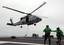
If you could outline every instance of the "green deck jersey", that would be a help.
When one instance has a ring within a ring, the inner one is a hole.
[[[51,29],[49,28],[45,28],[44,31],[46,33],[50,33],[51,31]]]
[[[63,32],[60,30],[56,30],[51,32],[56,32],[56,36],[63,36]]]

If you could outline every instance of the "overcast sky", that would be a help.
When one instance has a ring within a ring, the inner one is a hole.
[[[53,30],[57,29],[55,28],[59,26],[64,33],[64,0],[0,0],[0,36],[13,36],[11,35],[20,36],[25,36],[23,35],[28,34],[28,36],[31,36],[32,33],[35,33],[40,35],[41,37],[42,35],[43,33],[44,35],[43,30],[47,24],[51,26],[49,27]],[[40,16],[44,16],[48,17],[48,19],[42,18],[43,20],[41,22],[37,23],[37,25],[36,26],[32,25],[28,27],[29,26],[24,25],[23,28],[20,28],[20,26],[12,27],[14,26],[7,26],[6,23],[10,21],[8,20],[12,17],[13,17],[13,21],[14,23],[20,20],[21,17],[25,16],[25,14],[22,14],[17,12],[2,8],[2,6],[5,6],[15,9],[25,12],[30,13],[31,12],[44,2],[44,1],[47,2],[46,4],[35,12],[32,14],[38,16],[42,17]],[[55,33],[52,33],[52,36],[54,34],[55,36]]]

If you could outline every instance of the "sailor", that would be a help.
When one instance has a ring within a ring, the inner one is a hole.
[[[63,35],[63,33],[59,27],[56,27],[58,28],[54,31],[52,32],[56,32],[57,40],[57,45],[61,45],[61,39]]]
[[[49,45],[51,45],[51,40],[50,36],[51,30],[49,26],[50,25],[46,25],[46,28],[44,30],[45,34],[44,41],[44,45],[46,44],[46,40],[48,39],[49,43]]]

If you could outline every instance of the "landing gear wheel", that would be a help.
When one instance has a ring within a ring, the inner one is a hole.
[[[36,24],[33,25],[36,26]]]
[[[21,26],[20,26],[21,28],[23,27]]]

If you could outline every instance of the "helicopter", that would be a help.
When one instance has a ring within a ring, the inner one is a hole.
[[[13,11],[20,12],[18,13],[26,14],[26,16],[25,17],[21,17],[20,19],[21,20],[15,23],[14,24],[12,18],[10,18],[10,22],[12,23],[7,23],[7,25],[13,26],[17,26],[21,25],[21,29],[22,27],[22,25],[32,25],[36,26],[36,22],[37,23],[41,21],[43,20],[39,17],[31,14],[33,13],[40,8],[46,4],[46,2],[45,2],[42,4],[30,13],[26,13],[12,8],[10,8],[6,6],[1,6],[4,8],[9,9]]]

